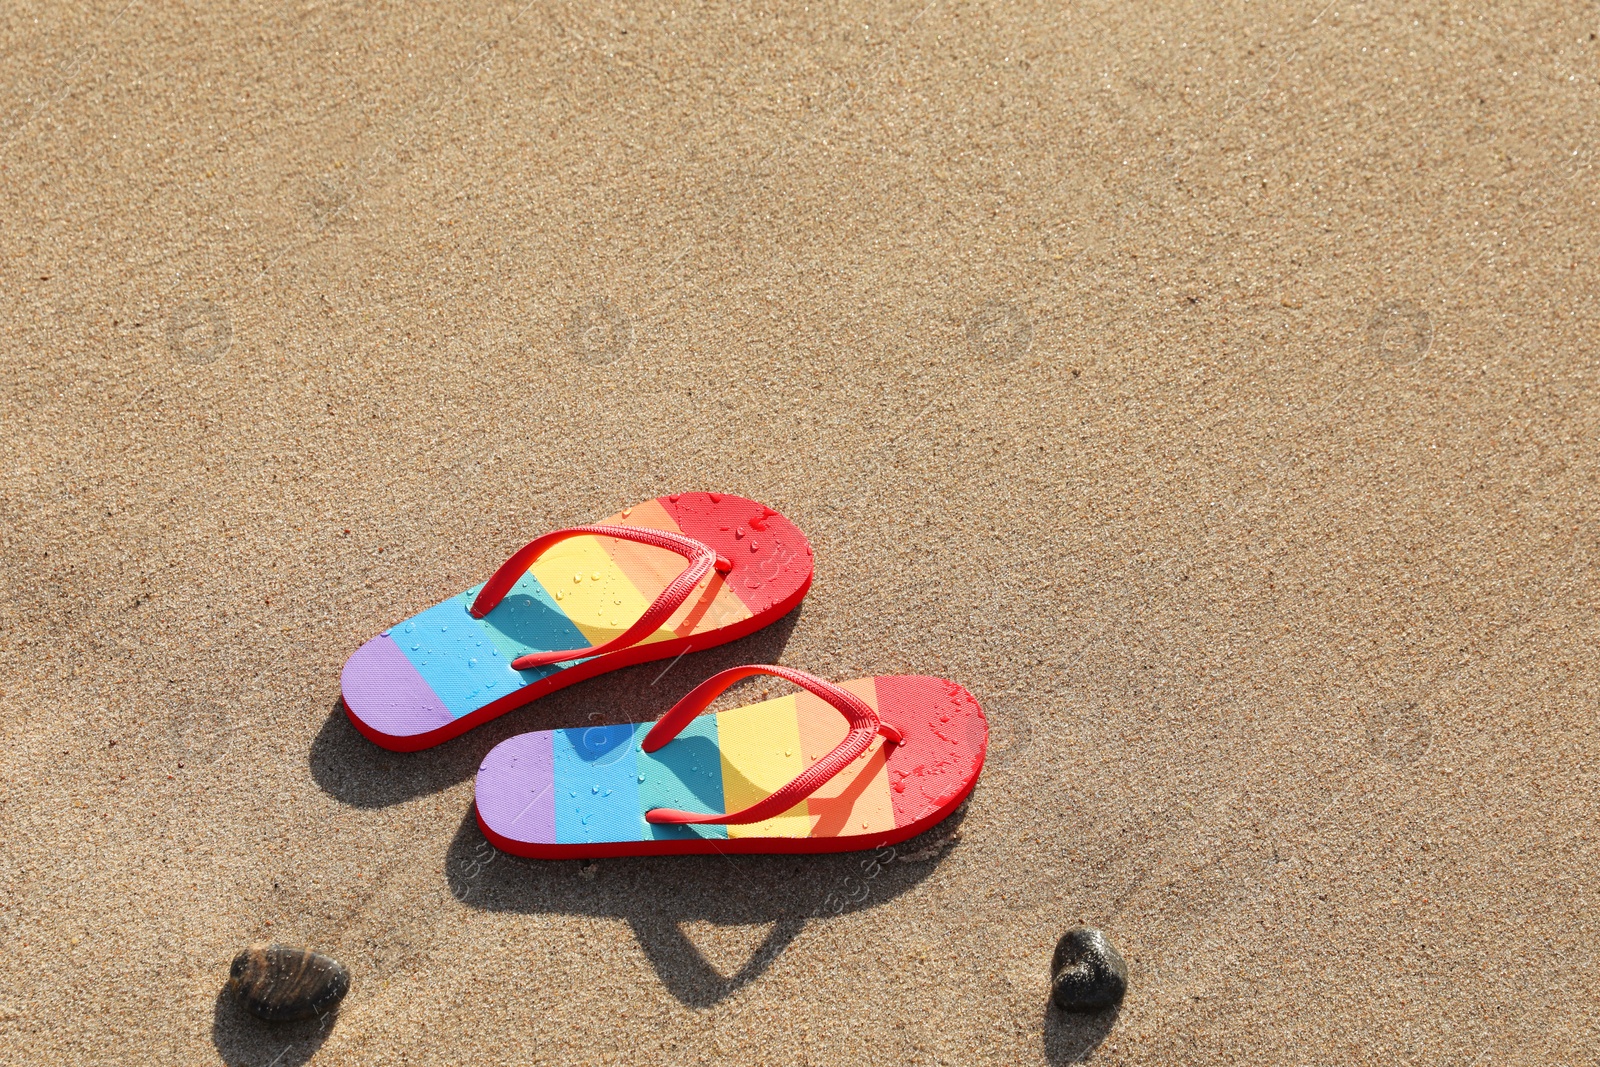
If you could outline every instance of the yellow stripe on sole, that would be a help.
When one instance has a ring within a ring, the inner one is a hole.
[[[798,731],[796,697],[791,695],[717,714],[717,733],[722,762],[724,811],[739,811],[769,796],[797,776],[805,765]],[[812,818],[804,800],[784,814],[758,823],[728,826],[728,838],[773,837],[805,837],[810,835]]]
[[[644,612],[650,604],[595,536],[584,535],[560,541],[533,563],[529,570],[556,601],[557,605],[593,646],[611,640],[627,630]],[[660,629],[640,643],[659,641],[676,636],[670,630]]]

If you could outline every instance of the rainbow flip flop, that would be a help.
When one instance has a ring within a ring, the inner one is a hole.
[[[973,695],[952,681],[926,676],[880,676],[836,684],[777,666],[744,666],[721,672],[695,688],[655,723],[532,732],[508,739],[489,751],[476,779],[476,819],[489,842],[508,853],[546,859],[713,852],[830,852],[883,847],[919,834],[950,815],[974,787],[986,754],[987,720]],[[729,684],[760,672],[799,684],[799,693],[713,714],[700,714]]]
[[[401,622],[361,646],[345,664],[340,684],[348,717],[362,734],[386,749],[412,751],[436,745],[498,715],[575,682],[625,666],[701,650],[742,637],[783,617],[802,601],[813,578],[813,553],[800,530],[774,510],[740,496],[689,492],[649,500],[592,525],[554,531],[525,545],[485,582]]]

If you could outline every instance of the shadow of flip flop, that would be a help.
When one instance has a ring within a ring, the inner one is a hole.
[[[663,984],[680,1002],[695,1008],[712,1006],[760,977],[800,934],[806,923],[888,903],[932,875],[947,850],[932,846],[953,837],[965,814],[965,805],[920,837],[876,850],[812,855],[692,855],[603,859],[591,868],[581,861],[526,860],[497,851],[483,836],[469,808],[447,852],[445,867],[450,890],[458,901],[483,911],[567,915],[625,920]],[[686,934],[685,927],[699,922],[717,926],[768,926],[768,931],[744,964],[729,976],[716,968]]]

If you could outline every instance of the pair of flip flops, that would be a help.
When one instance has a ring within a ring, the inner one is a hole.
[[[976,783],[986,749],[987,723],[975,697],[954,682],[928,676],[876,676],[835,684],[789,668],[753,665],[726,670],[704,681],[653,723],[531,732],[505,740],[487,754],[476,778],[476,813],[486,838],[508,853],[549,859],[703,852],[822,852],[883,847],[919,834],[952,813]],[[484,583],[411,617],[369,641],[351,656],[340,680],[346,711],[358,731],[385,748],[408,751],[431,747],[536,698],[603,672],[724,644],[771,624],[798,606],[813,582],[812,550],[800,530],[772,508],[726,493],[684,493],[649,500],[593,524],[547,533],[520,549]],[[796,684],[793,694],[713,714],[704,711],[730,685],[760,673]]]

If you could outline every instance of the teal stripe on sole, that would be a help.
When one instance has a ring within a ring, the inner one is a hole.
[[[500,651],[508,660],[532,651],[552,651],[587,647],[591,642],[570,620],[549,593],[530,572],[523,575],[502,600],[480,623]],[[546,676],[562,666],[524,672],[530,681]],[[469,605],[476,596],[480,585],[461,595]]]
[[[694,812],[725,812],[716,714],[707,714],[695,718],[667,745],[650,755],[641,751],[636,756],[637,772],[643,779],[638,788],[641,822],[644,813],[653,808],[665,807]],[[644,823],[646,837],[651,839],[728,838],[725,825],[678,826]]]

